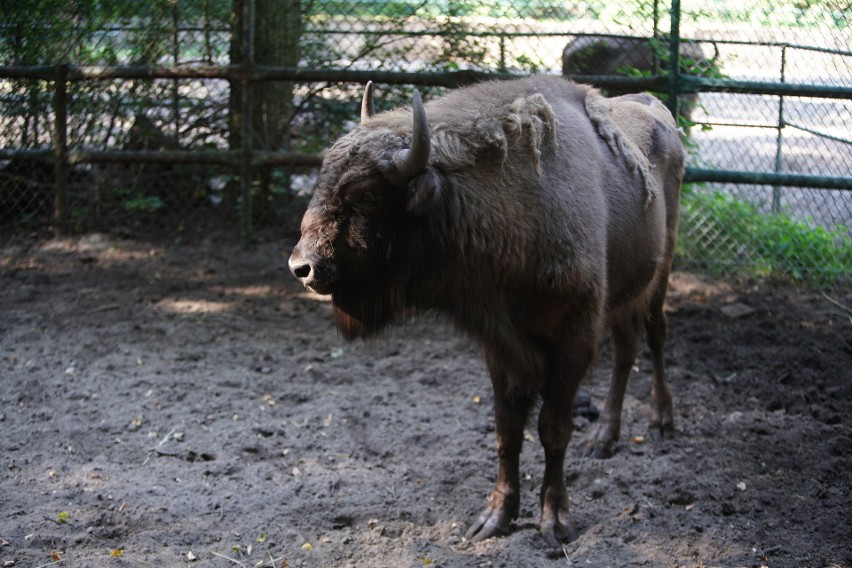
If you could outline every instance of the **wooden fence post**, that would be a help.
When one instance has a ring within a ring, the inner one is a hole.
[[[244,246],[249,246],[252,232],[252,180],[253,176],[252,159],[252,151],[253,145],[251,93],[252,77],[254,66],[254,0],[245,0],[244,9],[244,41],[241,84],[241,112],[242,116],[241,133],[241,161],[240,178],[242,199],[241,222],[241,238]]]
[[[55,75],[54,109],[55,115],[53,138],[53,153],[55,173],[54,220],[57,232],[64,235],[68,229],[68,222],[67,199],[69,170],[67,140],[67,85],[68,69],[67,65],[61,65],[56,68]]]

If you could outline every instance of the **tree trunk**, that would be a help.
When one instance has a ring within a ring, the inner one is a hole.
[[[300,0],[255,0],[254,15],[254,64],[261,65],[296,67],[299,60],[299,41],[302,25]],[[293,82],[262,82],[251,85],[251,112],[252,148],[263,150],[288,150],[290,145],[290,124],[293,112]],[[289,197],[290,192],[288,171],[282,170],[282,176],[274,176],[275,170],[269,166],[256,168],[253,183],[253,209],[255,220],[262,223],[272,219],[276,189]],[[232,34],[230,54],[232,64],[240,63],[245,59],[244,48],[245,39],[244,4],[249,0],[234,0],[232,16]],[[232,81],[229,102],[229,141],[232,149],[239,149],[242,143],[241,130],[242,119],[241,96],[242,84]],[[237,192],[235,188],[227,191],[226,200],[232,204],[236,202]]]

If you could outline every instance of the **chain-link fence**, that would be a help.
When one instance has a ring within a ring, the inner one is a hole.
[[[379,110],[408,102],[412,85],[418,85],[427,98],[450,88],[487,77],[533,73],[563,73],[616,94],[632,90],[652,90],[678,108],[690,149],[679,259],[680,266],[782,273],[804,278],[848,281],[852,269],[852,66],[852,7],[847,0],[701,0],[556,1],[552,0],[359,0],[154,0],[145,3],[116,0],[17,0],[0,8],[0,222],[13,230],[50,225],[65,231],[104,230],[191,236],[221,227],[247,236],[257,224],[292,224],[297,205],[310,191],[321,149],[354,124],[361,87],[370,78],[380,85]]]

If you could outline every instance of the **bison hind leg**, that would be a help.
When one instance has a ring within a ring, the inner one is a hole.
[[[667,382],[664,355],[664,350],[668,329],[668,323],[663,308],[667,285],[667,276],[658,288],[651,302],[645,324],[652,361],[653,371],[653,380],[651,394],[651,412],[650,433],[653,438],[660,439],[671,437],[674,433],[673,404]]]
[[[610,457],[619,438],[624,397],[629,377],[639,351],[643,332],[647,335],[653,367],[653,379],[651,393],[651,418],[649,429],[651,437],[658,440],[670,437],[674,434],[673,405],[667,382],[664,357],[664,350],[668,327],[667,318],[663,309],[667,286],[668,273],[664,273],[660,278],[647,307],[637,309],[635,305],[611,313],[609,319],[612,336],[614,359],[610,387],[598,426],[589,443],[587,456],[600,459]]]
[[[611,456],[620,435],[621,419],[624,397],[629,377],[639,351],[643,330],[643,312],[630,310],[620,311],[610,315],[610,321],[613,349],[613,366],[610,387],[604,407],[601,413],[597,428],[589,442],[587,456],[602,460]]]

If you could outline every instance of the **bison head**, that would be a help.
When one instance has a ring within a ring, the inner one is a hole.
[[[360,126],[336,142],[326,153],[316,189],[301,224],[301,237],[289,260],[290,271],[307,288],[318,294],[331,294],[339,329],[347,339],[372,335],[407,310],[406,288],[420,258],[411,258],[414,227],[437,193],[441,183],[437,173],[429,166],[431,143],[425,109],[418,91],[413,94],[413,117],[402,111],[375,115],[371,82],[364,92]]]

